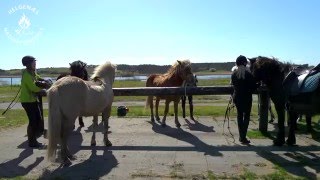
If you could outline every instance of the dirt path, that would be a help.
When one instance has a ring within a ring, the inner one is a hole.
[[[90,126],[91,118],[85,119],[86,127],[81,129],[77,127],[69,141],[71,152],[77,156],[70,167],[62,167],[57,163],[48,163],[45,157],[46,149],[31,149],[26,146],[26,126],[0,132],[0,177],[11,178],[22,176],[26,178],[48,178],[71,179],[172,179],[178,178],[189,179],[201,179],[213,174],[217,177],[229,176],[238,177],[246,172],[251,172],[261,176],[276,172],[275,165],[282,167],[291,174],[315,179],[320,177],[320,143],[311,139],[309,135],[299,135],[297,141],[298,147],[273,147],[271,139],[251,139],[251,146],[240,145],[237,140],[238,135],[235,122],[231,121],[231,131],[235,138],[234,140],[229,132],[223,135],[223,122],[221,118],[202,117],[196,122],[180,119],[182,126],[181,130],[175,128],[172,117],[167,118],[168,127],[163,128],[157,123],[151,124],[147,118],[122,118],[112,117],[110,121],[111,131],[109,137],[113,144],[113,147],[103,147],[102,142],[102,133],[97,133],[97,147],[90,147],[91,130]],[[253,129],[257,128],[257,124],[251,123],[249,128]],[[47,144],[47,139],[39,138],[40,142]],[[270,125],[269,130],[273,130],[274,126]],[[100,126],[99,132],[103,131]]]

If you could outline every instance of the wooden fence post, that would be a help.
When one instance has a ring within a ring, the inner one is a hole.
[[[262,132],[267,132],[268,128],[268,110],[269,102],[268,104],[269,98],[268,92],[265,86],[262,86],[259,91],[259,100],[260,98],[259,105],[259,130]]]

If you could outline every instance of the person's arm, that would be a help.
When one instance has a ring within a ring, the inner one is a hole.
[[[33,80],[31,75],[24,75],[24,82],[25,82],[28,89],[32,92],[38,92],[42,89],[40,87],[36,86],[35,82],[33,81],[35,80]]]
[[[234,86],[235,80],[235,76],[236,78],[235,73],[234,71],[231,76],[231,81],[230,83],[233,87]]]

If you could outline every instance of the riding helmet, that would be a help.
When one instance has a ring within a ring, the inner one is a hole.
[[[242,65],[246,65],[247,63],[247,58],[245,56],[241,55],[236,59],[236,64],[237,66]]]
[[[26,66],[36,60],[35,59],[33,56],[25,56],[22,58],[22,62],[23,66]]]

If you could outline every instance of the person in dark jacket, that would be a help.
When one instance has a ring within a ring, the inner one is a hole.
[[[232,83],[234,89],[233,98],[235,105],[237,109],[237,118],[239,134],[239,141],[242,143],[247,144],[251,142],[246,138],[246,136],[248,127],[250,119],[250,116],[252,104],[252,95],[256,87],[256,84],[253,76],[246,66],[247,64],[247,58],[244,56],[240,55],[236,60],[237,69],[232,73],[231,80],[231,85]]]
[[[22,72],[21,84],[21,88],[20,101],[23,107],[27,114],[29,122],[27,129],[28,143],[29,147],[41,147],[41,143],[38,143],[37,138],[41,136],[44,132],[44,126],[42,120],[42,116],[41,109],[38,98],[39,93],[45,94],[45,90],[44,90],[36,85],[40,80],[44,80],[36,73],[36,59],[31,56],[26,56],[22,58],[22,64],[27,67]]]

